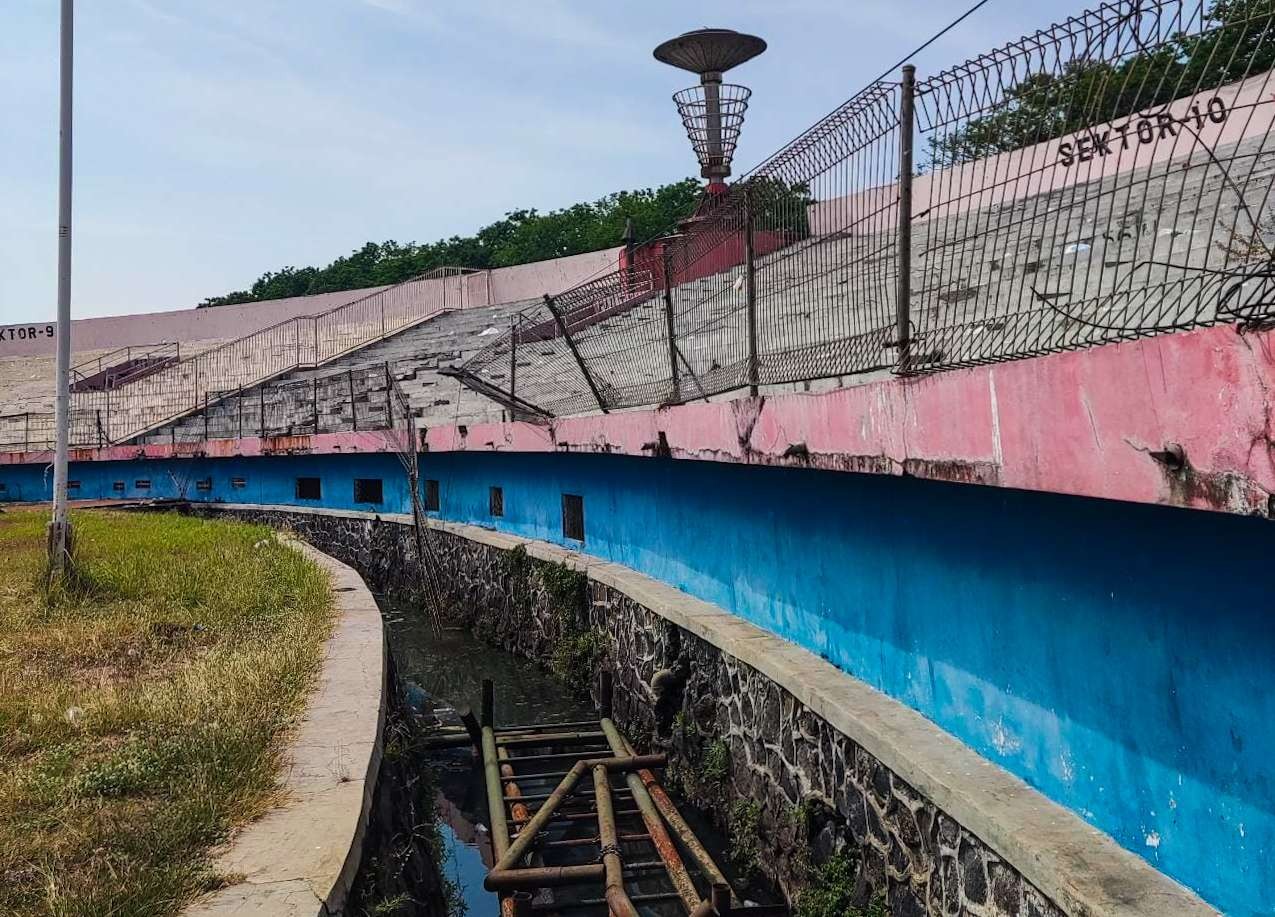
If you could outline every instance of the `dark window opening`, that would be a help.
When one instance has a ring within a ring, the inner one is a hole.
[[[381,504],[383,500],[383,486],[382,479],[354,479],[354,503],[362,503]]]
[[[0,493],[6,492],[7,490],[7,484],[2,482],[0,482]]]
[[[113,491],[123,493],[126,489],[126,483],[123,481],[114,481],[112,487]]]
[[[246,487],[246,479],[241,477],[232,477],[231,482],[232,488],[239,489]]]
[[[321,480],[316,477],[296,477],[295,495],[297,500],[321,500]]]
[[[425,509],[428,511],[439,511],[440,507],[439,484],[438,480],[428,479],[425,482]]]
[[[207,492],[212,490],[212,481],[211,477],[210,477],[196,481],[196,491],[203,491]]]
[[[146,490],[150,489],[151,483],[149,479],[136,479],[134,485],[135,489],[142,490]]]
[[[491,516],[496,517],[503,517],[504,511],[503,489],[500,487],[492,486],[489,490],[489,511]]]
[[[563,534],[565,538],[580,541],[585,541],[583,499],[581,495],[563,494],[562,499]]]

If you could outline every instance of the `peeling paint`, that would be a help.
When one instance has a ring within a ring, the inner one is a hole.
[[[999,467],[993,463],[950,459],[931,460],[915,458],[909,458],[902,461],[903,474],[915,477],[971,484],[995,485],[999,483],[1000,475]]]

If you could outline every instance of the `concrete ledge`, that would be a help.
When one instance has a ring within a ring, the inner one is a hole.
[[[221,872],[243,878],[236,884],[200,899],[185,911],[186,917],[227,917],[232,914],[265,917],[330,917],[341,914],[359,864],[381,757],[385,694],[385,647],[381,615],[370,592],[353,569],[303,543],[289,542],[330,574],[339,617],[327,647],[320,677],[289,748],[281,782],[285,797],[284,804],[240,831],[216,862]]]
[[[905,705],[879,692],[808,651],[701,600],[623,566],[598,560],[557,546],[471,525],[430,519],[431,528],[505,551],[521,544],[533,558],[565,564],[618,591],[765,675],[871,754],[1000,855],[1068,914],[1101,917],[1211,916],[1219,913],[1198,896],[1004,769],[986,759]]]

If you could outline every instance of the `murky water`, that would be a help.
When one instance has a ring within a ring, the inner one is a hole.
[[[388,627],[390,646],[400,681],[405,685],[408,699],[417,712],[447,721],[455,717],[455,709],[467,706],[476,711],[480,708],[482,680],[491,679],[496,685],[496,722],[502,725],[593,720],[598,712],[589,704],[574,697],[559,681],[534,663],[485,644],[466,630],[449,629],[438,635],[420,613],[382,601],[382,611]],[[499,914],[498,899],[481,887],[492,859],[482,769],[467,748],[435,753],[433,761],[438,772],[439,795],[437,807],[448,856],[443,869],[459,888],[469,917],[494,917]],[[721,864],[726,840],[689,810],[685,813],[706,846]],[[771,894],[749,895],[760,900],[775,900]],[[662,912],[662,908],[647,907],[643,911]]]
[[[449,720],[454,709],[468,706],[476,712],[480,706],[482,681],[489,678],[496,684],[495,715],[497,724],[567,722],[593,718],[598,714],[590,705],[575,698],[559,682],[534,663],[485,644],[465,630],[448,629],[439,635],[417,611],[399,608],[383,600],[382,609],[388,628],[391,648],[398,675],[415,710]],[[438,812],[448,858],[443,870],[459,889],[469,917],[494,917],[500,913],[497,898],[481,886],[491,861],[483,772],[468,749],[437,753],[434,762],[439,773]]]

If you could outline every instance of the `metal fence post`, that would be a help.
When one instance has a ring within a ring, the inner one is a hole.
[[[265,392],[265,385],[264,383],[259,387],[260,399],[260,436],[264,439],[266,435],[266,415]]]
[[[312,396],[312,409],[314,425],[314,431],[317,436],[319,432],[318,388],[319,388],[318,378],[316,376],[313,381]]]
[[[386,395],[386,401],[387,423],[389,429],[394,429],[394,417],[392,395],[392,378],[389,364],[386,360],[384,364]]]
[[[755,397],[758,393],[759,373],[757,339],[755,244],[754,233],[754,218],[752,198],[749,188],[745,185],[743,209],[745,246],[745,287],[748,347],[747,374],[750,395]]]
[[[30,411],[24,413],[24,451],[30,451]]]
[[[907,64],[902,69],[899,116],[900,130],[900,154],[897,245],[896,340],[898,350],[898,366],[906,370],[910,359],[911,331],[910,309],[913,175],[914,168],[915,96],[915,65]]]
[[[516,397],[517,339],[518,320],[522,318],[520,314],[510,319],[510,363],[509,392],[511,399]],[[516,420],[516,412],[511,404],[510,415],[510,420]]]
[[[681,402],[680,381],[677,354],[672,287],[673,287],[671,262],[672,256],[667,240],[662,246],[661,253],[664,286],[663,297],[668,343],[673,398],[674,402]]]
[[[207,442],[209,438],[209,404],[208,393],[205,391],[203,398],[204,441]]]
[[[243,439],[243,388],[240,384],[238,394],[238,438]]]
[[[357,415],[357,410],[355,398],[355,390],[352,369],[347,370],[348,382],[348,387],[350,399],[352,428],[354,432],[358,432]]]
[[[546,306],[555,320],[561,333],[566,341],[573,356],[600,408],[603,413],[609,413],[601,393],[578,350],[561,313],[550,296],[545,294],[543,298]]]

